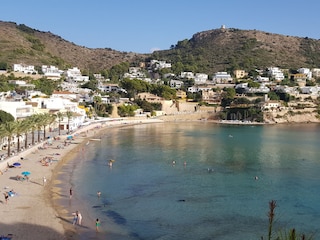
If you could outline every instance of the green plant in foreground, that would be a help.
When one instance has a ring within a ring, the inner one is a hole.
[[[272,235],[272,230],[274,218],[276,205],[276,201],[274,200],[273,200],[269,202],[269,211],[268,215],[269,219],[268,236],[268,240],[270,240]]]
[[[314,239],[313,236],[307,236],[304,234],[298,234],[295,229],[294,227],[293,229],[292,229],[288,231],[280,231],[274,239],[279,240],[300,240],[298,239],[305,240],[310,240]],[[269,209],[268,216],[269,220],[268,231],[268,238],[266,239],[271,240],[272,238],[273,232],[273,228],[275,213],[275,209],[277,206],[276,202],[277,201],[273,200],[269,202]],[[263,240],[263,237],[261,237],[261,240]]]
[[[307,238],[303,233],[299,238],[299,233],[298,235],[296,231],[294,228],[292,229],[287,232],[281,232],[279,233],[277,238],[275,239],[280,240],[299,240],[297,239],[306,240],[311,240],[312,238],[313,237],[309,237]]]

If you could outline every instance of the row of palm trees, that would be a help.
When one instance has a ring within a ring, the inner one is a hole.
[[[37,130],[37,136],[38,140],[36,141],[40,142],[41,138],[40,134],[43,129],[43,139],[46,139],[46,132],[47,128],[51,128],[54,123],[58,122],[59,137],[61,133],[60,130],[60,125],[66,115],[68,122],[68,126],[67,124],[68,135],[70,131],[70,121],[73,116],[73,112],[68,111],[64,114],[59,111],[57,114],[43,113],[35,114],[28,117],[22,120],[18,120],[5,122],[0,125],[0,139],[6,138],[7,142],[7,153],[9,157],[11,154],[11,144],[15,137],[17,138],[17,151],[20,152],[21,148],[21,144],[20,140],[24,135],[24,148],[27,149],[28,145],[28,134],[32,133],[31,134],[32,138],[32,146],[35,142],[35,133]]]

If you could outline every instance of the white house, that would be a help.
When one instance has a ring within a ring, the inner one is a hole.
[[[63,74],[64,71],[60,70],[56,67],[51,65],[51,66],[46,65],[42,65],[42,71],[45,77],[47,77],[49,79],[56,80],[60,79],[62,74]]]
[[[267,77],[257,76],[255,79],[255,81],[262,83],[266,83],[270,82],[269,77]]]
[[[22,86],[26,84],[26,81],[20,80],[10,80],[8,81],[10,84]]]
[[[101,84],[101,82],[98,86],[98,89],[102,91],[103,92],[118,92],[127,93],[127,90],[126,90],[122,88],[120,88],[118,84]]]
[[[300,87],[301,92],[302,94],[306,94],[317,95],[319,93],[320,89],[320,87],[312,86],[306,86],[304,87]]]
[[[236,84],[235,89],[241,88],[246,89],[248,89],[248,83],[246,82],[244,83],[242,83]]]
[[[265,102],[264,101],[262,108],[264,110],[275,110],[281,107],[282,106],[281,102],[273,100],[269,100]]]
[[[120,90],[118,89],[120,89],[118,84],[100,84],[98,87],[98,89],[104,92],[116,92]]]
[[[318,68],[314,68],[313,67],[312,72],[313,77],[318,78],[320,77],[320,69]]]
[[[101,98],[101,102],[106,104],[110,104],[111,102],[110,97],[108,96],[102,96]]]
[[[73,93],[78,93],[80,94],[86,92],[84,93],[88,93],[92,91],[91,89],[85,88],[80,88],[78,83],[74,82],[65,82],[65,81],[60,84],[60,85],[64,92],[65,91]]]
[[[269,93],[270,91],[270,89],[269,88],[265,86],[266,85],[262,83],[259,87],[260,88],[250,88],[246,91],[249,93]]]
[[[34,114],[34,111],[32,106],[31,105],[27,105],[26,102],[22,101],[0,101],[0,110],[2,110],[6,112],[11,114],[16,120],[21,119],[23,119],[30,116]]]
[[[308,80],[311,80],[312,78],[312,71],[308,68],[299,68],[297,71],[302,74],[305,74]]]
[[[233,81],[233,77],[232,79],[231,75],[226,72],[218,72],[213,75],[213,83],[217,84],[221,84],[232,83]]]
[[[277,81],[282,81],[285,77],[284,78],[284,73],[277,67],[272,67],[268,68],[268,75],[272,77],[270,78],[274,78]]]
[[[205,84],[208,79],[208,74],[202,73],[196,73],[195,75],[194,82],[195,80],[195,84]]]
[[[74,67],[71,69],[69,69],[63,73],[65,74],[68,81],[79,82],[88,82],[89,80],[89,76],[82,76],[80,69],[76,68],[78,67]]]
[[[37,72],[35,69],[33,65],[18,64],[14,64],[13,67],[13,71],[16,72],[20,72],[28,74],[38,73]]]
[[[130,67],[129,70],[129,72],[124,74],[124,78],[135,79],[142,79],[146,78],[146,74],[142,71],[140,67]]]
[[[192,87],[188,87],[187,91],[191,93],[195,93],[199,92],[198,87],[194,86],[190,86]]]
[[[177,80],[170,80],[170,86],[171,88],[180,89],[183,85],[184,84],[183,81]]]
[[[51,97],[49,98],[34,98],[33,97],[32,102],[37,104],[36,108],[41,109],[46,109],[46,111],[53,112],[60,112],[64,113],[69,112],[67,111],[72,112],[73,116],[69,119],[70,128],[69,129],[73,131],[74,130],[75,130],[83,124],[86,118],[86,113],[84,109],[78,107],[78,103],[77,102],[73,102],[68,99],[66,99],[58,97]],[[67,130],[68,128],[68,119],[65,115],[59,126],[61,130]]]
[[[166,63],[166,61],[152,60],[151,59],[150,64],[155,70],[160,69],[167,68],[171,68],[171,63]]]
[[[180,78],[193,79],[195,78],[194,73],[192,72],[181,72],[180,74]]]
[[[195,86],[191,86],[193,87],[188,87],[188,90],[187,91],[191,93],[196,93],[202,91],[208,91],[212,89],[213,88],[207,87],[203,87]]]

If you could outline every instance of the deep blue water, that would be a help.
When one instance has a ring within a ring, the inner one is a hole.
[[[318,229],[320,225],[320,126],[311,124],[260,126],[226,126],[205,122],[167,123],[139,125],[108,129],[101,137],[101,141],[91,141],[79,154],[76,160],[70,163],[72,171],[71,180],[75,194],[76,207],[83,213],[85,228],[78,228],[82,239],[142,239],[146,240],[161,239],[220,239],[224,240],[245,239],[260,239],[267,236],[268,228],[268,203],[272,200],[277,200],[275,231],[284,231],[294,227],[299,232],[320,237]],[[93,231],[95,218],[101,219],[101,232],[97,234]],[[115,160],[111,169],[106,163],[111,159]],[[100,199],[96,196],[97,190],[102,192]]]

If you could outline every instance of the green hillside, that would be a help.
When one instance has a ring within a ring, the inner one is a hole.
[[[234,69],[244,69],[248,71],[257,68],[261,69],[272,66],[284,68],[295,69],[302,67],[307,67],[312,68],[320,66],[320,41],[314,39],[293,37],[253,30],[225,29],[216,29],[195,34],[191,39],[180,41],[169,50],[154,52],[151,58],[160,59],[174,63],[178,63],[178,67],[183,66],[184,70],[188,70],[196,72],[200,72],[213,73],[217,71],[231,71]]]
[[[197,33],[190,39],[180,40],[168,50],[157,51],[152,54],[141,54],[130,52],[122,52],[107,48],[92,49],[72,43],[50,32],[44,32],[30,28],[26,25],[0,21],[0,67],[11,66],[15,63],[23,63],[37,66],[46,65],[55,65],[62,69],[67,67],[76,66],[81,69],[96,72],[108,69],[123,62],[127,62],[132,66],[136,66],[140,63],[151,59],[164,60],[173,64],[173,71],[177,73],[184,71],[202,72],[212,74],[217,71],[231,71],[237,68],[249,71],[257,68],[261,69],[272,66],[293,69],[304,67],[314,68],[320,66],[320,41],[315,39],[295,37],[269,33],[256,30],[222,29],[209,30]]]

